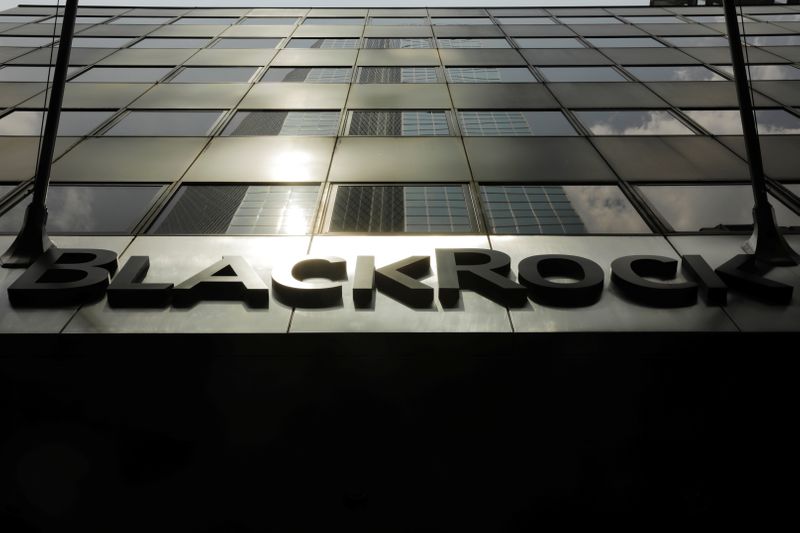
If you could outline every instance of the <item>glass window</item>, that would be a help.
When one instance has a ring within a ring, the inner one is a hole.
[[[94,16],[78,16],[74,19],[76,24],[93,24],[102,23],[108,21],[112,17]],[[45,20],[38,21],[38,23],[49,24],[54,24],[52,23],[61,24],[63,21],[63,17],[59,16],[57,17],[51,17]]]
[[[627,22],[635,24],[663,24],[684,23],[686,22],[677,17],[673,16],[628,16],[624,17]]]
[[[486,213],[490,232],[496,234],[586,234],[609,233],[651,233],[648,227],[619,188],[613,185],[538,186],[526,185],[493,185],[481,187],[481,199]]]
[[[298,19],[297,17],[247,17],[239,24],[248,25],[293,25],[297,23]]]
[[[684,112],[687,116],[712,134],[717,135],[742,135],[740,110],[729,109],[727,110],[688,110]],[[800,134],[800,118],[782,109],[757,109],[756,116],[759,134],[765,135],[780,134]]]
[[[95,233],[129,234],[147,212],[155,199],[163,191],[163,186],[113,185],[70,185],[52,184],[49,189],[47,198],[48,210],[47,230],[52,234],[72,234]],[[0,233],[16,233],[21,228],[25,212],[30,201],[28,196],[0,218]]]
[[[432,17],[432,25],[482,25],[493,24],[490,18],[484,17]]]
[[[546,24],[556,24],[551,18],[545,17],[497,17],[498,23],[502,25],[531,24],[535,25]]]
[[[291,38],[285,48],[310,48],[333,49],[354,49],[358,48],[359,38]]]
[[[437,67],[413,66],[406,67],[361,67],[358,72],[357,83],[367,84],[416,83],[438,83]]]
[[[628,81],[617,71],[611,67],[540,67],[539,70],[547,81],[554,82],[586,82],[619,81]]]
[[[230,25],[235,24],[238,18],[234,17],[181,17],[172,24],[183,25]]]
[[[800,69],[794,67],[789,65],[748,65],[747,72],[749,78],[755,80],[795,80],[800,79]],[[724,72],[733,78],[733,68],[730,66],[724,66],[720,65],[715,67]],[[0,70],[0,75],[3,73]]]
[[[258,67],[187,67],[182,70],[174,77],[170,81],[170,83],[210,83],[233,82],[240,82],[245,83],[250,81],[258,69]]]
[[[80,136],[87,135],[116,113],[112,111],[63,111],[60,115],[58,134],[64,136]],[[19,136],[40,136],[42,131],[43,123],[43,111],[22,111],[18,110],[0,118],[0,135]]]
[[[123,118],[103,134],[107,136],[204,136],[210,133],[222,115],[222,111],[130,111]]]
[[[446,136],[450,134],[445,111],[392,111],[351,111],[348,131],[348,135],[367,136]]]
[[[368,24],[375,25],[426,25],[428,22],[427,18],[421,17],[371,17]]]
[[[433,47],[432,42],[430,38],[366,38],[366,48],[371,49],[429,49]]]
[[[336,110],[329,110],[325,111],[238,111],[225,128],[222,134],[224,136],[285,135],[301,135],[334,136],[338,133],[340,111]]]
[[[755,19],[756,18],[762,21],[773,22],[800,22],[800,13],[787,13],[785,14],[767,14],[755,15]]]
[[[760,36],[747,36],[745,40],[747,44],[759,46],[796,46],[800,45],[800,35],[764,35]]]
[[[575,111],[575,114],[582,124],[595,135],[694,135],[693,131],[682,123],[668,111],[632,110],[621,110],[617,111]]]
[[[623,23],[618,18],[611,17],[596,16],[598,17],[558,17],[559,22],[566,24],[619,24]]]
[[[260,81],[262,82],[295,82],[318,83],[349,83],[352,75],[352,67],[270,67]]]
[[[25,36],[21,37],[7,36],[0,36],[0,47],[39,47],[49,45],[53,42],[53,39],[49,37],[29,37]]]
[[[443,186],[362,186],[340,185],[335,188],[327,231],[338,232],[397,233],[401,232],[436,233],[473,232],[476,228],[467,204],[467,192],[464,186],[459,185]]]
[[[703,66],[633,66],[624,68],[629,72],[642,81],[648,82],[671,81],[725,81],[725,78]]]
[[[752,231],[752,212],[754,202],[751,185],[669,185],[663,186],[649,185],[638,187],[646,199],[661,217],[673,230],[689,232],[715,230]],[[800,218],[779,201],[771,199],[770,203],[774,209],[777,222],[781,226],[800,227]]]
[[[586,39],[593,45],[598,48],[614,48],[637,47],[663,47],[664,45],[655,39],[648,37],[594,37]]]
[[[77,37],[73,39],[72,44],[74,48],[119,48],[123,47],[132,41],[133,39],[129,37],[118,38],[100,37]]]
[[[696,15],[692,16],[687,16],[687,18],[695,22],[704,23],[725,23],[725,19],[724,15]],[[753,20],[746,17],[744,17],[744,22],[747,23],[754,22]],[[737,21],[738,19],[741,23],[742,17],[737,14]]]
[[[31,16],[19,15],[0,15],[0,23],[24,23],[37,21],[43,17],[40,15]]]
[[[12,185],[0,184],[0,199],[4,198],[4,197],[14,189],[16,188],[16,185]],[[1,23],[3,21],[1,20],[0,20]]]
[[[45,66],[17,66],[13,65],[0,68],[0,81],[5,82],[13,81],[28,82],[39,82],[52,81],[55,69]],[[68,67],[68,77],[81,69],[78,67]]]
[[[172,48],[179,49],[202,48],[211,42],[211,39],[203,38],[150,38],[148,37],[134,44],[131,48],[161,48],[168,49]]]
[[[233,235],[264,234],[279,234],[302,235],[310,233],[319,197],[319,185],[183,185],[147,233],[154,234],[170,235],[191,234],[229,234]]]
[[[458,115],[464,136],[570,136],[577,134],[561,111],[488,110],[483,111],[459,111]]]
[[[364,18],[343,18],[345,17],[335,18],[332,17],[328,18],[323,17],[317,18],[311,17],[313,18],[306,18],[303,23],[309,25],[359,25],[364,24]]]
[[[223,49],[273,49],[280,43],[281,39],[277,38],[219,38],[210,48]]]
[[[685,36],[683,37],[664,37],[665,40],[674,46],[679,47],[728,47],[728,41],[726,37],[718,36]]]
[[[167,23],[172,20],[172,17],[120,17],[110,22],[110,24],[132,24],[159,25]]]
[[[94,67],[71,80],[71,82],[117,82],[121,83],[132,82],[148,82],[153,83],[163,79],[166,75],[172,71],[172,67]],[[2,77],[2,70],[0,70],[0,77]]]
[[[508,41],[503,38],[439,38],[438,40],[440,48],[458,48],[479,49],[502,48],[509,48],[511,47]]]
[[[514,39],[520,48],[582,48],[584,47],[583,43],[576,38],[522,38],[518,37]]]
[[[494,83],[498,82],[503,83],[535,82],[537,81],[529,69],[522,67],[449,67],[446,69],[448,80],[453,83]]]

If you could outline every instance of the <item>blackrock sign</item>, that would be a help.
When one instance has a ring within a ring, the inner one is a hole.
[[[604,267],[587,258],[573,255],[535,255],[522,259],[517,266],[517,280],[510,279],[511,259],[501,251],[474,248],[435,250],[438,290],[420,281],[431,273],[431,256],[411,256],[388,265],[376,267],[374,255],[357,256],[352,289],[354,305],[360,308],[371,307],[376,289],[412,308],[429,309],[437,297],[442,307],[458,306],[461,290],[471,290],[502,305],[514,308],[526,306],[528,298],[543,305],[571,308],[591,306],[602,298],[605,274]],[[52,248],[8,287],[9,302],[16,307],[55,307],[91,303],[107,296],[109,307],[140,308],[188,307],[205,300],[239,300],[254,308],[269,308],[270,287],[242,256],[227,256],[186,280],[176,280],[177,284],[144,282],[151,262],[148,256],[132,256],[119,270],[116,252],[102,249],[62,249]],[[680,262],[672,258],[654,255],[626,255],[610,263],[611,283],[631,301],[650,307],[675,308],[695,305],[699,295],[707,305],[726,305],[729,287],[742,292],[755,299],[777,305],[788,305],[792,299],[793,287],[764,277],[751,255],[741,254],[713,270],[701,255],[684,255]],[[346,260],[336,257],[304,257],[271,271],[271,288],[275,297],[289,307],[320,308],[341,305],[344,282],[348,280]],[[674,282],[679,266],[688,281]]]

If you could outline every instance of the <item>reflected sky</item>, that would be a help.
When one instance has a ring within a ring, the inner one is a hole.
[[[145,24],[143,25],[152,24],[163,24],[169,22],[173,17],[120,17],[110,22],[109,24]]]
[[[48,45],[52,43],[52,38],[48,37],[28,37],[24,36],[20,37],[6,36],[0,36],[0,47],[38,47]]]
[[[79,136],[86,135],[95,129],[113,115],[114,111],[63,111],[60,115],[58,134],[66,136]],[[40,136],[42,129],[42,111],[16,111],[0,119],[0,135],[23,136]]]
[[[635,76],[642,81],[648,82],[669,81],[725,81],[725,78],[705,67],[701,66],[657,66],[635,67],[625,67],[627,71]]]
[[[800,69],[794,67],[789,65],[748,65],[748,78],[755,80],[795,80],[800,79]],[[733,66],[721,65],[716,67],[733,77]]]
[[[712,134],[717,135],[742,135],[740,111],[730,110],[688,110],[684,112],[687,116]],[[758,126],[758,132],[765,135],[780,134],[800,134],[800,119],[782,109],[756,110],[756,115]]]
[[[516,37],[515,40],[517,44],[520,48],[584,48],[584,45],[577,38],[526,38]]]
[[[755,15],[755,19],[756,18],[763,21],[778,22],[794,22],[800,21],[800,14],[761,14],[759,15]]]
[[[600,16],[596,17],[559,17],[558,19],[561,23],[566,24],[621,24],[622,22],[618,19],[614,17],[605,17]]]
[[[329,18],[325,17],[311,17],[313,18],[308,18],[302,23],[305,25],[359,25],[364,24],[364,18],[350,18],[340,17],[336,18],[332,17]]]
[[[210,83],[233,82],[249,82],[257,70],[257,67],[188,67],[183,70],[176,76],[170,80],[170,83]]]
[[[497,22],[502,25],[523,24],[555,24],[555,21],[549,18],[545,17],[496,17]]]
[[[131,46],[131,48],[149,48],[176,49],[203,48],[212,40],[204,38],[146,38]]]
[[[128,82],[155,82],[161,79],[172,71],[172,67],[94,67],[69,82],[115,82],[119,83]]]
[[[426,18],[422,17],[371,17],[368,24],[375,25],[424,25],[428,22]]]
[[[582,123],[595,135],[691,135],[695,133],[667,111],[636,111],[576,111],[575,114]]]
[[[728,41],[726,37],[718,36],[685,36],[683,37],[666,37],[665,40],[676,47],[728,47]]]
[[[120,48],[131,42],[134,39],[130,37],[117,38],[107,37],[75,37],[72,42],[72,46],[75,48]]]
[[[564,186],[563,189],[574,210],[578,213],[589,233],[650,233],[650,230],[620,189],[615,186]]]
[[[431,19],[433,25],[481,25],[492,24],[491,19],[483,17],[463,17],[457,18],[451,17],[437,18],[435,17]]]
[[[665,47],[662,43],[652,38],[648,37],[596,37],[586,39],[594,46],[600,48],[616,48],[639,47]]]
[[[674,16],[627,16],[629,17],[624,17],[627,22],[638,24],[652,24],[656,23],[661,24],[667,24],[684,23],[686,22]]]
[[[760,46],[796,46],[800,45],[800,35],[765,35],[761,36],[747,36],[745,40],[749,44]]]
[[[294,25],[298,21],[298,17],[247,17],[239,24],[246,25]]]
[[[648,201],[668,224],[676,231],[697,231],[714,228],[720,225],[752,225],[752,209],[754,203],[751,186],[744,185],[670,186],[640,186],[639,189]],[[770,198],[779,226],[800,226],[800,218],[775,198]]]
[[[47,200],[49,216],[47,223],[48,230],[52,233],[112,233],[127,234],[144,215],[156,196],[164,188],[160,186],[74,186],[52,185],[49,190]],[[22,225],[25,210],[30,202],[29,195],[0,218],[0,233],[16,233]]]
[[[214,126],[221,115],[222,111],[132,111],[127,114],[117,123],[103,135],[110,136],[206,136]]]
[[[215,42],[211,48],[218,49],[271,49],[276,47],[281,40],[277,38],[221,38]]]
[[[45,66],[6,66],[0,69],[0,81],[43,82],[53,79],[54,70]],[[68,76],[73,74],[81,68],[79,67],[68,67]]]
[[[183,17],[172,23],[178,25],[230,25],[235,24],[238,18],[232,17]]]
[[[556,82],[589,82],[612,81],[628,81],[621,74],[611,67],[539,67],[539,70],[547,81]]]

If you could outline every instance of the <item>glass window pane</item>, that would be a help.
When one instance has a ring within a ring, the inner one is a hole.
[[[423,17],[371,17],[368,24],[375,25],[424,25],[428,23],[427,19]]]
[[[72,42],[73,47],[78,48],[122,48],[133,40],[133,38],[127,37],[122,38],[94,37],[75,37]]]
[[[613,48],[636,47],[663,47],[664,45],[655,39],[648,37],[594,37],[586,39],[594,46],[600,48]]]
[[[303,135],[336,136],[338,131],[340,111],[238,111],[221,134],[226,136],[265,135]]]
[[[800,69],[794,67],[789,65],[748,65],[747,72],[749,78],[755,80],[796,80],[800,79]],[[724,72],[733,78],[733,67],[725,65],[719,65],[715,67]],[[1,76],[3,71],[0,71]]]
[[[490,111],[459,111],[458,114],[463,134],[469,136],[529,136],[533,135],[552,136],[571,136],[576,134],[574,129],[561,111],[530,111],[504,110]]]
[[[203,136],[208,135],[221,116],[222,111],[131,111],[105,133],[106,136]]]
[[[575,114],[582,124],[595,135],[692,135],[695,133],[667,111],[649,111],[641,110],[632,111],[622,110],[620,111],[576,111]]]
[[[298,19],[297,17],[249,17],[244,19],[240,24],[249,25],[293,25],[297,23]]]
[[[687,18],[695,22],[706,23],[725,23],[725,19],[724,15],[696,15],[692,16],[687,16]],[[750,18],[744,17],[744,22],[747,23],[756,22]],[[741,16],[737,16],[737,19],[741,22],[742,18]]]
[[[619,24],[623,23],[619,19],[612,17],[605,17],[599,16],[597,17],[558,17],[559,21],[564,24]]]
[[[201,38],[146,38],[130,47],[133,48],[177,48],[181,49],[188,48],[202,48],[211,42],[211,39]]]
[[[432,17],[432,25],[483,25],[492,24],[491,18],[483,17]]]
[[[441,233],[471,232],[475,230],[475,224],[467,206],[465,189],[462,185],[444,186],[346,186],[336,187],[328,232],[398,233],[402,232]]]
[[[529,83],[537,81],[529,69],[522,67],[448,67],[446,70],[449,81],[453,83],[492,83],[499,82],[508,83],[527,82]]]
[[[583,48],[585,45],[576,38],[522,38],[518,37],[514,39],[520,48]]]
[[[5,82],[13,81],[28,82],[39,82],[52,81],[54,73],[54,68],[50,68],[46,66],[6,66],[0,69],[0,81]],[[68,77],[81,69],[77,67],[68,67]]]
[[[222,49],[271,49],[276,47],[281,40],[277,38],[221,38],[215,42],[211,48]]]
[[[0,36],[0,47],[30,47],[34,48],[49,45],[53,42],[53,39],[49,37],[28,37]]]
[[[47,198],[48,210],[47,230],[53,234],[108,233],[129,234],[150,208],[154,200],[163,190],[163,186],[120,186],[68,185],[52,184],[49,189]],[[26,197],[0,218],[0,233],[16,233],[21,227],[26,209],[30,201],[30,197]]]
[[[663,24],[684,23],[686,22],[674,16],[628,16],[624,17],[626,21],[635,24]]]
[[[295,82],[318,83],[349,83],[351,79],[352,71],[351,67],[270,67],[260,81],[262,82]]]
[[[0,15],[0,22],[5,23],[24,23],[37,21],[43,17],[40,15],[33,15],[29,16],[23,15]]]
[[[172,20],[172,17],[120,17],[110,22],[110,24],[146,24],[159,25],[164,24]]]
[[[347,135],[383,136],[446,136],[450,134],[445,111],[352,111]]]
[[[431,38],[366,38],[366,48],[373,49],[428,49],[433,47]]]
[[[800,22],[800,13],[786,13],[784,14],[765,14],[755,15],[755,19],[756,18],[762,21],[773,22]]]
[[[187,67],[169,81],[172,83],[208,83],[231,82],[248,82],[259,68],[255,67]]]
[[[547,81],[556,82],[583,82],[606,81],[627,81],[621,74],[611,67],[540,67],[539,70]]]
[[[92,16],[78,16],[74,19],[76,24],[95,24],[104,22],[108,21],[112,17]],[[45,20],[38,21],[38,23],[47,24],[52,24],[54,23],[59,24],[63,23],[63,17],[59,16],[57,17],[51,17]]]
[[[363,67],[359,68],[357,83],[363,83],[434,83],[438,83],[437,67],[410,66],[408,67]]]
[[[481,187],[481,200],[487,215],[490,232],[496,234],[538,234],[553,233],[557,234],[618,233],[651,233],[648,227],[618,187],[612,185],[566,186],[494,185]]]
[[[496,19],[500,25],[530,24],[555,24],[555,21],[550,18],[546,17],[499,17]]]
[[[285,48],[295,48],[348,49],[353,49],[358,48],[359,39],[355,38],[291,38]]]
[[[690,118],[712,134],[717,135],[742,135],[740,114],[738,110],[688,110],[683,112]],[[800,118],[782,109],[758,109],[756,113],[759,134],[765,135],[780,134],[800,134]]]
[[[80,136],[87,135],[116,113],[112,111],[63,111],[60,115],[58,134],[64,136]],[[0,119],[0,135],[21,136],[39,136],[42,131],[43,111],[14,111]]]
[[[234,17],[183,17],[172,23],[179,25],[230,25],[235,24],[238,18]]]
[[[69,82],[117,82],[121,83],[132,82],[148,82],[153,83],[159,81],[172,71],[172,67],[94,67]],[[2,77],[2,70],[0,70],[0,77]]]
[[[677,47],[728,47],[728,41],[726,37],[718,36],[685,36],[683,37],[665,37],[664,39],[669,43]]]
[[[440,48],[461,48],[478,49],[501,48],[509,48],[511,47],[508,41],[502,38],[439,38],[438,40]]]
[[[725,78],[705,67],[701,66],[633,66],[624,68],[642,81],[648,82],[667,81],[725,81]]]
[[[676,231],[706,231],[715,229],[748,231],[752,229],[752,211],[754,203],[751,186],[747,185],[726,185],[680,186],[670,185],[668,186],[640,186],[639,189],[661,217]],[[774,209],[777,222],[781,226],[800,226],[800,218],[779,201],[773,198],[770,202]]]
[[[759,46],[796,46],[800,45],[800,35],[765,35],[761,36],[747,36],[745,40],[747,44]]]
[[[156,221],[148,233],[168,235],[193,234],[228,234],[232,235],[265,234],[279,234],[302,235],[310,233],[319,197],[319,185],[298,185],[294,186],[280,185],[187,185],[182,187]]]
[[[311,17],[313,18],[308,18],[302,23],[305,25],[360,25],[364,23],[364,18],[348,18],[342,17],[336,18],[332,17],[328,18],[324,17],[317,18]]]

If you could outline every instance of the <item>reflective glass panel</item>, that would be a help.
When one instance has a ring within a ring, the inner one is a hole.
[[[730,109],[728,110],[689,110],[683,111],[687,116],[712,134],[717,135],[742,135],[741,118],[738,110]],[[790,135],[795,134],[800,134],[800,118],[782,109],[756,109],[756,116],[759,134],[765,135],[780,134]]]
[[[47,203],[48,211],[47,230],[53,234],[72,234],[95,233],[129,234],[146,213],[162,190],[163,186],[138,186],[68,185],[52,184],[48,190]],[[0,233],[16,233],[21,227],[26,209],[30,202],[30,197],[26,197],[0,218]]]
[[[696,15],[692,16],[687,16],[687,18],[695,22],[706,23],[725,23],[725,19],[724,15]],[[746,17],[744,17],[744,22],[747,23],[754,22],[753,20]],[[737,16],[737,20],[741,22],[742,18],[741,16]]]
[[[629,72],[642,81],[648,82],[671,81],[725,81],[725,78],[703,66],[633,66],[624,68]]]
[[[627,16],[624,17],[626,21],[635,24],[663,24],[684,23],[686,22],[674,16]]]
[[[619,19],[612,17],[605,17],[599,16],[597,17],[558,17],[559,21],[564,24],[619,24],[623,23]]]
[[[453,83],[495,83],[500,82],[504,83],[535,82],[537,81],[529,69],[522,67],[448,67],[446,69],[448,80]]]
[[[509,48],[511,47],[508,41],[503,38],[439,38],[438,40],[440,48],[456,48],[479,49],[502,48]]]
[[[611,81],[628,81],[617,71],[611,67],[540,67],[539,70],[547,81],[556,82],[588,82]]]
[[[756,18],[762,21],[775,22],[800,22],[800,13],[787,13],[785,14],[767,14],[755,15],[755,19]]]
[[[484,17],[434,17],[431,19],[433,25],[483,25],[492,24],[491,19]]]
[[[375,25],[424,25],[428,23],[427,18],[421,17],[371,17],[368,24]]]
[[[58,135],[67,136],[80,136],[87,135],[116,113],[112,111],[62,111],[60,115]],[[43,111],[14,111],[0,119],[0,135],[21,136],[39,136],[42,131]]]
[[[794,67],[789,65],[748,65],[747,69],[749,78],[755,80],[795,80],[800,79],[800,69]],[[733,78],[733,67],[720,65],[715,67],[724,72]]]
[[[78,16],[74,19],[76,24],[95,24],[105,22],[111,19],[110,17],[96,16]],[[61,24],[63,21],[63,17],[59,16],[60,17],[51,17],[45,20],[39,21],[37,23],[52,24],[54,22],[57,24]]]
[[[29,16],[23,15],[0,15],[0,23],[24,23],[37,21],[37,20],[42,18],[42,15],[33,15]]]
[[[747,36],[744,40],[749,44],[759,46],[796,46],[800,45],[800,35],[764,35],[760,36]]]
[[[340,112],[336,110],[328,111],[238,111],[225,128],[222,135],[227,136],[284,135],[301,135],[334,136],[338,133]]]
[[[358,72],[357,83],[377,83],[381,84],[402,83],[438,83],[437,67],[413,66],[407,67],[361,67]]]
[[[651,233],[648,227],[619,188],[613,185],[538,186],[528,185],[493,185],[481,187],[481,199],[486,213],[490,232],[496,234],[587,234],[610,233]]]
[[[231,235],[272,234],[302,235],[310,233],[319,197],[319,185],[183,185],[147,233],[154,234],[172,235],[189,234],[227,234]]]
[[[293,25],[298,22],[298,17],[249,17],[242,20],[240,24],[249,25]]]
[[[520,48],[583,48],[585,45],[576,38],[524,38],[516,37],[514,40]]]
[[[600,48],[614,48],[637,47],[663,47],[664,45],[655,39],[648,37],[594,37],[586,39],[594,46]]]
[[[651,185],[638,187],[655,210],[674,230],[690,232],[716,230],[735,230],[748,231],[752,229],[752,211],[754,203],[752,189],[749,185],[675,185],[661,186]],[[772,198],[770,202],[774,209],[777,222],[781,226],[800,226],[800,218],[792,212],[778,200]]]
[[[169,81],[172,83],[196,83],[249,82],[259,67],[187,67]]]
[[[371,49],[428,49],[433,47],[431,38],[367,38],[365,47]]]
[[[110,24],[146,24],[159,25],[164,24],[172,20],[172,17],[120,17],[110,22]]]
[[[5,82],[11,81],[30,82],[39,82],[52,81],[55,69],[44,66],[18,66],[11,65],[0,68],[0,81]],[[68,77],[81,69],[75,67],[68,67]]]
[[[327,231],[336,232],[396,233],[404,232],[431,233],[471,232],[475,230],[475,225],[467,205],[467,192],[462,185],[442,186],[357,186],[344,185],[336,187]]]
[[[210,48],[221,49],[274,49],[282,39],[274,38],[221,38],[214,43]]]
[[[105,133],[106,136],[204,136],[209,134],[221,116],[222,111],[131,111]]]
[[[547,17],[499,17],[495,20],[497,20],[499,24],[504,25],[527,24],[533,24],[537,25],[542,24],[553,24],[557,23],[552,19]]]
[[[197,48],[202,48],[211,42],[211,39],[201,38],[146,38],[130,47],[133,48],[162,48],[167,49],[174,48],[178,49]]]
[[[469,136],[530,136],[534,135],[547,136],[571,136],[577,134],[561,111],[486,110],[484,111],[459,111],[458,115],[463,134]]]
[[[374,136],[446,136],[450,134],[445,111],[390,111],[352,111],[347,135]]]
[[[358,48],[359,40],[358,38],[291,38],[285,48],[309,48],[332,49],[354,49]]]
[[[260,81],[262,82],[295,82],[318,83],[349,83],[352,75],[352,69],[349,67],[270,67]]]
[[[94,67],[69,82],[117,82],[121,83],[130,82],[149,82],[153,83],[160,80],[172,71],[172,67]],[[0,70],[0,76],[2,76],[2,70]]]
[[[73,47],[78,48],[119,48],[123,47],[132,41],[134,38],[127,37],[119,38],[97,37],[75,37],[72,42]]]
[[[306,18],[303,23],[307,25],[360,25],[364,23],[364,18],[342,18],[344,17],[336,18],[315,18]]]
[[[53,39],[49,37],[28,37],[24,36],[20,37],[8,36],[0,36],[0,47],[39,47],[49,45],[53,42]]]
[[[685,36],[683,37],[664,37],[665,40],[674,46],[679,47],[728,47],[728,41],[726,37],[718,36]]]
[[[238,18],[234,17],[183,17],[172,23],[179,25],[230,25],[235,24]]]
[[[574,113],[583,125],[595,135],[694,135],[693,131],[683,124],[677,118],[667,111],[633,110],[620,110],[618,111],[575,111]]]

